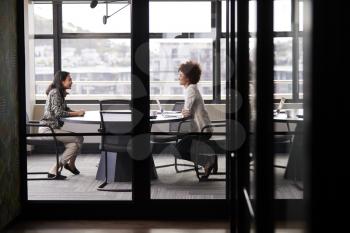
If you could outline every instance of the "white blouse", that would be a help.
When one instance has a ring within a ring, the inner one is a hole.
[[[210,125],[211,123],[207,110],[205,107],[203,99],[199,90],[196,84],[191,84],[185,88],[185,99],[184,108],[185,110],[189,110],[191,115],[193,118],[191,125],[191,131],[194,132],[201,132],[202,128],[207,125]],[[212,128],[209,128],[204,131],[207,132],[212,132]]]

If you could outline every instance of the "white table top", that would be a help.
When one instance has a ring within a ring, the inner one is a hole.
[[[100,112],[98,111],[86,111],[84,116],[80,117],[71,117],[61,118],[62,121],[71,123],[88,124],[99,124],[101,123]],[[185,120],[185,119],[181,113],[168,111],[164,114],[157,114],[157,118],[153,119],[150,119],[150,122],[154,124],[155,123],[161,123],[176,122]],[[104,121],[111,122],[130,122],[131,120],[131,111],[125,110],[127,111],[122,111],[118,110],[113,113],[103,113]],[[140,113],[140,120],[142,116],[142,113]],[[109,109],[108,112],[110,111]]]
[[[274,121],[281,122],[299,122],[303,121],[303,109],[282,109],[280,113],[276,114],[274,117]],[[287,115],[287,112],[291,113],[290,114],[290,116]]]

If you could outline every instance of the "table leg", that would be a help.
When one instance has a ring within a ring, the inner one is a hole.
[[[303,181],[304,163],[303,156],[304,152],[303,139],[303,126],[302,122],[299,123],[297,123],[295,130],[295,135],[291,147],[288,161],[287,166],[284,177],[286,179],[290,179],[298,181]]]
[[[115,182],[132,182],[132,160],[127,153],[121,153],[111,152],[107,152],[108,168],[108,180],[107,178],[108,183]],[[105,159],[104,152],[102,152],[101,155],[97,173],[96,176],[96,180],[105,180]],[[154,163],[153,156],[151,159],[151,180],[158,178]]]

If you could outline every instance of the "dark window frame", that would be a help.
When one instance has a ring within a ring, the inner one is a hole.
[[[220,72],[221,57],[215,55],[220,53],[221,43],[220,39],[226,39],[226,33],[221,31],[222,9],[222,5],[220,1],[210,0],[211,4],[211,19],[212,17],[211,27],[216,29],[214,35],[211,33],[169,33],[155,33],[150,33],[150,39],[182,38],[207,38],[209,39],[214,37],[212,45],[213,55],[213,60],[212,99],[207,100],[206,103],[220,104],[220,103],[224,104],[226,100],[221,98],[221,93],[226,91],[221,89],[221,82],[222,78]],[[62,26],[62,4],[70,4],[67,2],[61,1],[59,2],[52,2],[53,7],[53,34],[35,34],[33,39],[53,39],[54,47],[54,72],[55,72],[61,69],[61,39],[131,39],[131,33],[64,33]],[[292,38],[292,98],[286,100],[287,102],[296,103],[302,103],[303,101],[299,94],[299,60],[299,37],[303,37],[303,32],[299,30],[299,0],[291,0],[291,31],[274,31],[274,38]],[[86,100],[81,99],[68,101],[70,103],[82,104],[96,102],[93,100]],[[70,3],[88,4],[90,1],[77,1]],[[50,3],[50,1],[40,0],[36,0],[35,3]],[[256,33],[249,33],[249,38],[253,38],[256,37]],[[36,104],[40,104],[44,101],[35,99]],[[165,103],[172,102],[171,100],[162,100],[161,102]],[[275,98],[274,100],[277,104],[280,99]],[[201,0],[205,2],[209,0]]]

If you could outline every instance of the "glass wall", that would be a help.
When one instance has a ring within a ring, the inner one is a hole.
[[[179,83],[179,65],[190,60],[199,63],[201,70],[200,80],[197,85],[200,93],[204,100],[212,100],[220,97],[214,95],[214,76],[215,65],[214,55],[215,51],[213,44],[216,40],[215,25],[212,23],[216,7],[220,7],[217,3],[206,1],[171,2],[150,2],[150,33],[160,33],[167,38],[157,39],[151,39],[150,44],[151,82],[151,98],[157,98],[167,100],[176,100],[175,104],[166,105],[167,110],[182,110],[186,96],[186,88]],[[154,134],[152,139],[153,149],[153,156],[159,179],[152,181],[151,189],[151,199],[226,199],[226,183],[224,179],[226,171],[225,147],[222,143],[217,149],[209,145],[209,141],[200,142],[193,139],[187,146],[192,149],[189,156],[184,159],[183,151],[177,146],[185,141],[186,133],[190,133],[192,123],[188,122],[175,123],[171,122],[167,124],[152,124],[152,130]],[[218,170],[223,175],[212,174],[209,178],[223,179],[216,182],[207,182],[201,179],[204,172],[204,165],[195,159],[204,156],[203,149],[208,156],[214,158],[217,154]],[[206,108],[211,120],[220,120],[225,121],[225,103],[215,105],[207,104]],[[185,135],[174,140],[168,139],[161,140],[161,136],[156,134],[160,132],[165,133],[184,133]],[[215,132],[225,133],[225,127],[215,128]],[[220,139],[215,141],[213,136],[210,141],[219,143]],[[201,148],[201,153],[196,149]],[[224,56],[222,62],[226,62]]]
[[[27,171],[31,173],[28,177],[28,200],[115,200],[126,201],[131,200],[132,173],[131,158],[125,151],[104,153],[107,137],[97,135],[104,132],[113,132],[114,128],[122,129],[117,133],[127,133],[132,129],[125,121],[131,121],[131,113],[123,114],[105,115],[105,119],[112,120],[114,125],[108,125],[103,122],[99,112],[100,107],[97,101],[103,99],[116,99],[131,100],[131,57],[130,34],[130,6],[126,7],[113,17],[109,19],[107,24],[103,24],[102,18],[105,13],[105,5],[101,4],[95,9],[90,8],[90,3],[74,4],[48,4],[34,1],[33,7],[34,29],[34,53],[29,55],[34,60],[33,75],[35,89],[33,95],[26,98],[34,98],[34,104],[26,107],[32,114],[28,115],[28,120],[44,120],[39,123],[58,122],[61,128],[51,124],[55,134],[55,139],[51,136],[29,137],[28,144]],[[86,115],[77,117],[51,117],[52,112],[46,110],[56,104],[53,100],[45,107],[45,102],[48,98],[46,91],[53,81],[54,75],[58,70],[64,70],[69,72],[72,79],[71,89],[68,88],[65,98],[70,109],[63,109],[64,112],[84,110]],[[125,102],[110,104],[106,108],[101,104],[103,110],[130,110],[130,106]],[[46,127],[38,128],[35,123],[28,128],[29,133],[53,133]],[[96,104],[71,104],[71,100],[94,101]],[[110,4],[109,8],[110,12],[120,9],[124,4]],[[57,176],[55,168],[58,163],[61,177]],[[57,134],[61,133],[69,134],[62,136]],[[56,149],[59,157],[56,161]],[[122,145],[127,149],[127,142]],[[39,171],[43,174],[33,174]],[[120,36],[127,32],[127,36]],[[122,128],[128,126],[127,130]],[[79,172],[74,170],[75,166]],[[108,183],[105,187],[104,181]]]
[[[73,85],[67,98],[68,102],[74,100],[79,106],[88,101],[92,102],[103,99],[130,99],[131,92],[130,15],[130,5],[108,19],[105,25],[102,19],[106,12],[105,4],[98,4],[96,8],[91,9],[89,3],[55,5],[36,3],[34,9],[35,47],[33,57],[34,61],[35,99],[38,103],[43,104],[46,98],[45,92],[52,79],[55,70],[61,69],[70,71],[73,78]],[[151,100],[160,99],[164,108],[168,110],[174,109],[174,102],[183,102],[185,91],[178,81],[178,68],[181,63],[190,60],[195,60],[201,65],[202,73],[198,87],[205,101],[211,120],[225,120],[226,78],[226,65],[228,61],[226,54],[226,1],[202,1],[168,1],[150,1],[150,92]],[[288,103],[296,103],[287,106],[298,108],[303,97],[302,40],[299,33],[299,43],[295,43],[295,32],[292,21],[294,11],[290,0],[276,0],[274,13],[275,77],[275,93],[276,107],[282,97],[286,98]],[[167,176],[160,176],[160,182],[165,183],[163,192],[152,191],[153,198],[167,199],[178,198],[200,198],[221,199],[226,197],[225,182],[215,182],[206,184],[198,183],[198,190],[209,188],[209,193],[201,192],[177,196],[175,186],[179,192],[189,193],[186,181],[181,192],[182,179],[188,176],[191,181],[198,181],[193,172],[174,174],[174,167],[164,168]],[[253,72],[256,48],[256,1],[249,1],[250,58]],[[160,154],[164,152],[168,157],[159,155],[155,160],[156,165],[170,163],[174,160],[167,147],[161,146],[155,151]],[[276,165],[286,164],[288,157],[288,142],[282,143],[278,142],[281,154],[276,157]],[[66,124],[72,130],[97,131],[98,126],[81,126]],[[86,137],[87,146],[95,145],[94,153],[99,153],[98,146],[100,139],[96,137]],[[169,123],[153,125],[152,131],[170,131]],[[125,4],[109,4],[109,14],[121,9]],[[288,198],[296,197],[291,190],[275,197]],[[225,171],[225,156],[219,156],[221,171]],[[282,131],[288,128],[285,123],[276,123],[277,130]],[[38,119],[43,110],[42,105],[34,117]],[[99,106],[90,106],[85,107],[97,110]],[[299,11],[302,10],[303,3],[299,3]],[[53,15],[59,19],[53,21]],[[298,23],[302,31],[302,22]],[[302,13],[297,19],[302,20]],[[251,86],[255,86],[252,78]],[[283,170],[278,170],[279,173],[283,174]],[[252,89],[250,95],[255,95]],[[222,133],[223,129],[216,129]]]

